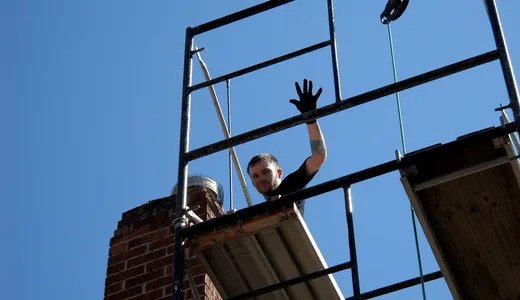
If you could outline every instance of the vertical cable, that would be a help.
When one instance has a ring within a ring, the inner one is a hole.
[[[404,127],[401,108],[400,101],[400,96],[399,92],[395,92],[396,98],[397,109],[399,122],[401,140],[403,153],[406,154],[407,151],[406,148],[405,138]],[[390,44],[391,57],[394,83],[398,81],[397,75],[397,71],[395,59],[395,54],[394,49],[393,38],[390,23],[390,21],[387,25],[388,32]]]
[[[233,187],[232,178],[232,151],[230,147],[229,152],[228,160],[229,178],[229,187],[230,207],[230,211],[233,211],[234,207]],[[228,79],[226,80],[227,108],[227,126],[230,137],[232,133],[231,128],[231,105],[230,84],[230,80]]]
[[[243,192],[248,206],[252,206],[252,201],[247,188],[247,184],[245,179],[234,147],[228,149],[230,149],[233,161],[238,177]],[[218,120],[220,124],[223,133],[226,138],[230,138],[230,134],[228,130],[226,122],[214,87],[215,86],[211,85],[208,88],[215,109],[217,114]],[[212,80],[209,71],[204,61],[203,61],[199,50],[204,48],[197,48],[196,55],[199,62],[205,78],[208,81]]]
[[[410,205],[410,209],[412,221],[415,244],[419,269],[420,275],[421,287],[423,299],[426,300],[426,294],[421,255],[420,250],[417,230],[415,213],[411,204]],[[407,154],[405,139],[404,127],[400,102],[400,97],[399,92],[395,93],[396,97],[397,108],[399,121],[401,141],[402,145],[403,154]],[[395,59],[395,54],[394,49],[393,38],[390,23],[392,22],[388,22],[387,25],[389,39],[390,43],[391,57],[392,62],[394,83],[397,82],[397,71]]]

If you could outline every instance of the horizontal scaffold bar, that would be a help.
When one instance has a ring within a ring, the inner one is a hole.
[[[228,300],[249,299],[287,287],[294,285],[327,275],[348,269],[352,266],[351,262],[346,262],[329,268],[321,270],[302,276],[295,278],[290,279],[279,283],[274,284],[255,290],[235,296],[226,299]]]
[[[399,159],[393,160],[377,165],[304,189],[282,196],[279,200],[264,202],[239,210],[234,213],[218,217],[183,229],[182,232],[183,237],[188,239],[195,236],[207,233],[212,232],[223,227],[239,223],[252,217],[278,210],[289,206],[298,201],[313,197],[322,194],[369,179],[395,171],[409,167],[424,159],[425,155],[432,151],[451,151],[458,147],[463,147],[469,143],[472,143],[487,139],[491,139],[506,135],[517,130],[517,122],[512,122],[503,126],[497,127],[493,127],[471,134],[461,137],[454,141],[444,144],[440,144],[410,153]]]
[[[400,290],[417,285],[421,283],[421,277],[418,277],[407,280],[381,288],[367,292],[361,294],[359,299],[368,299],[373,298],[394,292]],[[423,281],[426,282],[438,279],[443,277],[441,270],[436,272],[430,273],[423,276]],[[344,300],[355,300],[355,297],[349,297]]]
[[[208,22],[189,29],[192,37],[199,34],[221,27],[229,24],[249,17],[263,12],[294,1],[295,0],[271,0],[248,8],[231,14]]]
[[[413,87],[484,64],[499,59],[499,54],[497,50],[493,50],[434,70],[375,89],[320,108],[312,112],[296,116],[240,134],[235,136],[191,151],[185,154],[186,161],[190,161],[259,138],[303,123],[307,121],[325,116],[363,104]]]
[[[190,88],[190,92],[225,81],[260,69],[265,68],[278,63],[300,56],[310,52],[318,50],[327,46],[331,45],[331,41],[324,41],[301,49],[266,61],[244,68],[225,75],[220,76],[211,80],[194,85]]]

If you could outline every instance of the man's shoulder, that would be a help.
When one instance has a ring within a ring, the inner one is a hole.
[[[303,189],[313,178],[317,171],[314,174],[308,175],[305,166],[305,160],[302,165],[296,170],[285,177],[280,184],[277,189],[273,191],[276,195],[283,195],[294,192],[298,190]]]

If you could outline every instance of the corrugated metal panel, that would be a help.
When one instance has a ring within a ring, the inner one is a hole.
[[[223,297],[230,297],[314,272],[327,268],[325,261],[318,248],[297,208],[292,208],[274,213],[200,237],[192,241],[192,246],[212,280]],[[332,275],[328,275],[260,296],[256,298],[261,300],[278,299],[320,299],[327,300],[344,298]]]
[[[452,293],[455,299],[520,299],[520,193],[519,178],[520,170],[518,160],[512,158],[514,154],[508,137],[495,140],[482,140],[477,143],[446,153],[432,153],[422,162],[410,169],[402,172],[402,181]]]

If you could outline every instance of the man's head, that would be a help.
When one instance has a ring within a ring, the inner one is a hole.
[[[267,196],[271,192],[278,187],[281,182],[283,172],[278,163],[278,161],[272,154],[266,153],[262,153],[254,156],[249,162],[247,166],[247,171],[251,178],[253,184],[260,194]]]

